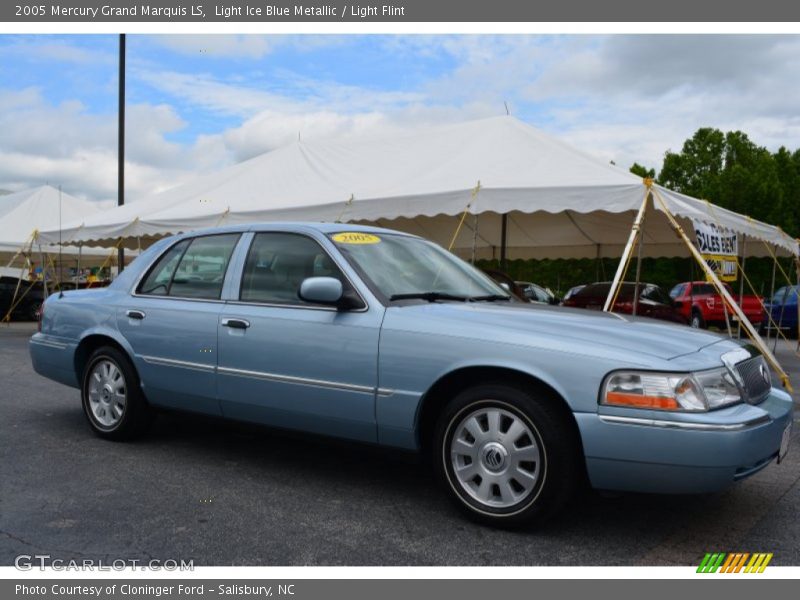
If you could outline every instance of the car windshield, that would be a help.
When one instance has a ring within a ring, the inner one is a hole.
[[[792,304],[796,302],[797,296],[797,286],[786,286],[779,288],[773,297],[772,302],[774,304],[782,304],[785,300],[787,304]]]
[[[487,276],[434,243],[418,238],[401,235],[380,233],[344,232],[330,235],[331,239],[343,253],[387,299],[415,296],[430,300],[447,299],[462,300],[506,300],[510,298],[509,294]]]

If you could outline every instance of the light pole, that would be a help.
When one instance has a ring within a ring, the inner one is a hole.
[[[125,70],[126,48],[126,34],[119,34],[119,88],[118,99],[119,103],[118,108],[118,190],[117,205],[120,206],[124,205],[124,165],[125,143]],[[118,248],[118,272],[121,273],[124,268],[124,249],[121,242]]]

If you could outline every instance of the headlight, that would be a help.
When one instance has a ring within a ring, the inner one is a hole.
[[[708,409],[713,409],[736,403],[741,401],[741,393],[731,373],[728,368],[722,368],[694,373],[694,377],[702,389],[707,403]]]
[[[716,369],[694,373],[680,374],[640,372],[615,372],[606,379],[602,396],[602,403],[606,405],[673,411],[701,412],[741,402],[741,394],[730,372],[725,367]]]

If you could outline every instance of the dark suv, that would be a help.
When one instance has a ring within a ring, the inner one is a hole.
[[[26,281],[21,281],[14,277],[2,276],[0,280],[0,319],[4,318],[11,307],[15,304],[10,317],[16,320],[38,320],[39,311],[44,297],[42,284],[38,282],[33,283]]]

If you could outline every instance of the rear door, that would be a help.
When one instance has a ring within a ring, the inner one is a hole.
[[[183,240],[166,250],[145,275],[125,304],[118,308],[117,326],[134,350],[134,358],[146,397],[154,405],[216,415],[221,414],[216,392],[217,326],[219,315],[224,305],[221,296],[228,264],[240,233],[201,236]]]
[[[346,289],[359,293],[344,272],[345,264],[337,262],[315,238],[304,234],[280,232],[255,233],[244,261],[241,278],[219,318],[218,392],[224,415],[231,418],[365,441],[376,441],[375,398],[377,387],[378,340],[384,308],[376,303],[356,310],[340,311],[333,307],[310,304],[297,297],[300,285],[306,277],[325,276],[338,278]]]

